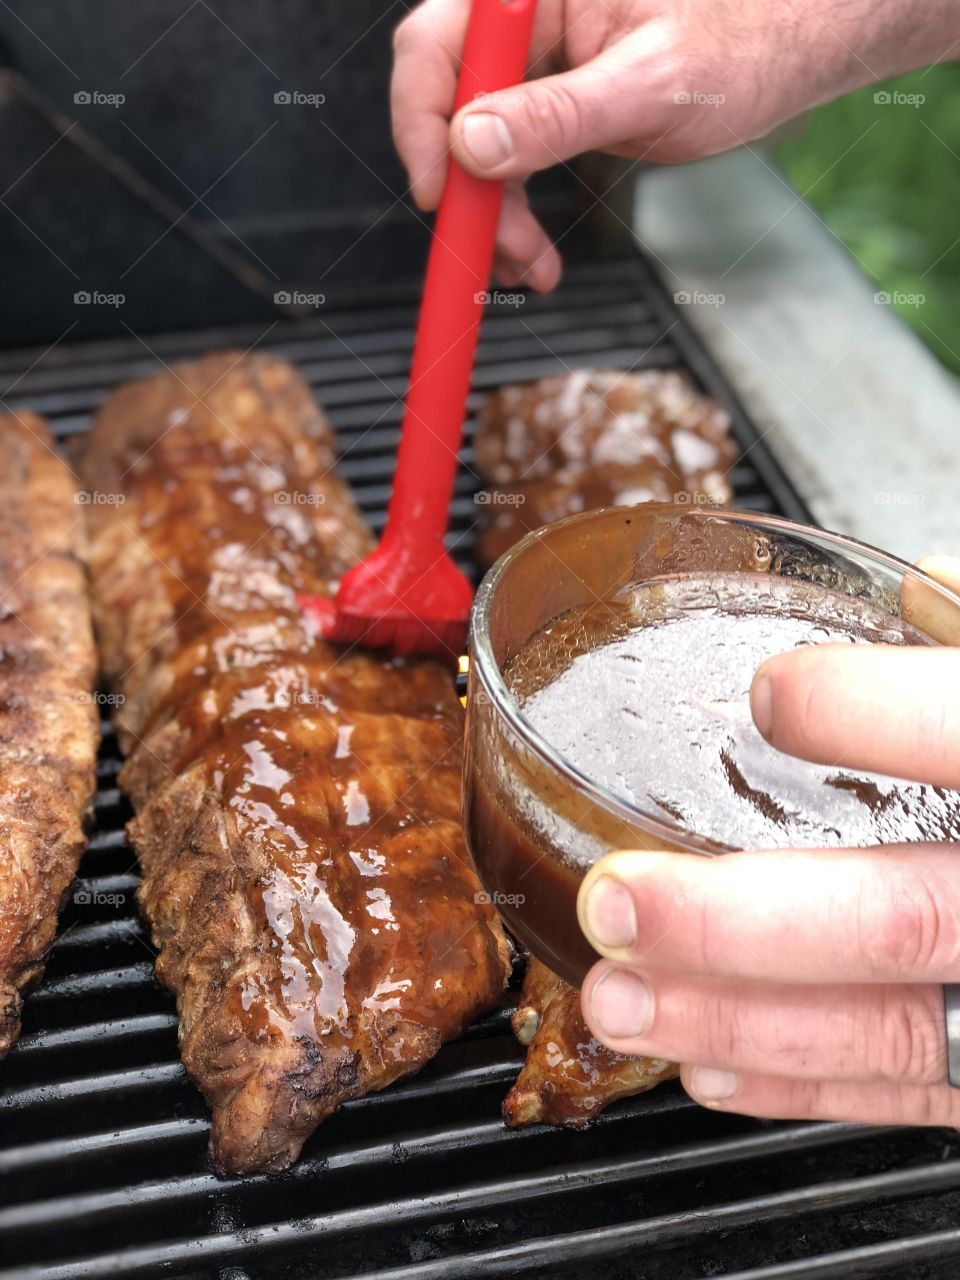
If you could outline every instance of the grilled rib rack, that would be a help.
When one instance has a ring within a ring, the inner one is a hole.
[[[344,1107],[316,1132],[299,1164],[284,1175],[219,1182],[206,1168],[207,1114],[178,1059],[172,999],[153,982],[153,955],[135,911],[136,868],[122,833],[128,810],[114,783],[119,761],[106,706],[94,834],[44,979],[26,1004],[23,1039],[0,1069],[0,1280],[165,1276],[198,1280],[461,1280],[476,1276],[537,1276],[652,1280],[903,1277],[953,1277],[960,1266],[960,1141],[954,1133],[816,1124],[771,1124],[699,1110],[674,1083],[614,1107],[583,1135],[538,1128],[512,1133],[502,1127],[498,1109],[522,1059],[507,1023],[515,992],[415,1078]],[[415,289],[331,298],[313,320],[233,330],[126,339],[0,355],[2,398],[47,413],[60,440],[86,430],[93,407],[118,383],[213,348],[260,345],[296,361],[332,415],[344,454],[340,468],[374,527],[382,527],[413,332]],[[475,391],[584,365],[685,368],[731,409],[744,457],[733,474],[739,506],[805,518],[804,506],[690,332],[641,261],[633,260],[572,273],[555,297],[492,307],[482,335]],[[468,445],[457,489],[451,543],[467,563],[476,511]]]

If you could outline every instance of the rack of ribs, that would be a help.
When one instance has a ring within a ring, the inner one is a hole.
[[[126,762],[119,778],[137,813],[127,829],[143,874],[139,900],[158,950],[157,977],[177,995],[181,1057],[212,1110],[211,1159],[217,1172],[279,1171],[296,1159],[306,1138],[336,1107],[418,1070],[471,1021],[498,1001],[509,971],[509,944],[468,860],[459,814],[462,714],[450,672],[434,661],[406,661],[324,643],[298,608],[297,594],[331,594],[345,570],[369,548],[372,539],[345,485],[335,476],[333,431],[303,381],[287,363],[263,356],[224,352],[126,386],[104,402],[82,459],[84,473],[118,500],[91,509],[91,561],[96,622],[105,675],[123,700],[114,719]]]
[[[77,503],[73,478],[56,454],[45,422],[33,414],[0,417],[0,798],[0,1058],[19,1035],[23,993],[39,978],[56,932],[58,912],[76,872],[85,844],[83,825],[94,795],[99,719],[93,694],[96,664],[82,556],[83,506]]]
[[[476,470],[490,487],[485,493],[477,555],[487,567],[526,533],[568,515],[614,505],[630,505],[649,500],[724,506],[733,497],[727,475],[736,455],[727,411],[698,391],[686,375],[673,371],[620,372],[609,370],[582,370],[503,388],[488,397],[480,409],[475,437]]]
[[[698,392],[686,375],[671,371],[580,370],[530,383],[502,387],[481,405],[474,442],[476,471],[491,487],[486,493],[478,545],[479,561],[488,567],[526,533],[568,515],[612,505],[630,505],[649,500],[720,506],[733,499],[727,474],[737,454],[726,410]],[[640,1093],[677,1074],[674,1063],[613,1053],[595,1039],[582,1018],[579,993],[534,958],[529,966],[512,1028],[527,1051],[526,1063],[504,1104],[504,1116],[511,1127],[541,1122],[580,1128],[614,1100]]]

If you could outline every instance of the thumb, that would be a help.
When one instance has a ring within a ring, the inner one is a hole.
[[[501,179],[525,176],[588,150],[609,148],[635,137],[650,114],[633,39],[628,38],[602,52],[594,59],[573,70],[535,80],[482,98],[461,109],[451,123],[451,149],[459,164],[477,176]]]

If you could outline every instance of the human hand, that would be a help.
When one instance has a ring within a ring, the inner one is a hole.
[[[814,850],[734,853],[715,858],[673,853],[614,853],[597,864],[585,879],[579,899],[580,925],[605,960],[594,966],[582,989],[583,1012],[594,1033],[614,1050],[681,1061],[683,1084],[695,1099],[714,1108],[767,1117],[960,1126],[960,1090],[948,1086],[942,984],[960,981],[960,844],[918,844],[855,850]],[[960,648],[907,649],[824,645],[805,648],[767,661],[755,677],[751,698],[755,723],[771,744],[801,757],[960,789]],[[960,561],[939,560],[925,566],[955,591],[960,590]]]
[[[482,177],[509,179],[498,240],[497,274],[505,285],[523,281],[537,289],[551,289],[559,277],[560,257],[528,209],[521,184],[529,174],[592,148],[658,162],[684,161],[716,153],[766,134],[777,124],[814,105],[869,82],[947,56],[960,33],[954,0],[932,0],[920,11],[897,0],[729,0],[539,0],[527,84],[467,105],[450,122],[470,0],[425,0],[397,27],[391,95],[394,137],[419,207],[433,210],[440,200],[449,149],[464,167]]]

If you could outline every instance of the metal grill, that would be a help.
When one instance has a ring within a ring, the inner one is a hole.
[[[415,1078],[342,1108],[309,1141],[299,1164],[282,1176],[218,1181],[205,1165],[208,1116],[177,1055],[173,1000],[154,983],[152,951],[135,911],[136,869],[122,829],[129,812],[114,783],[120,758],[106,723],[93,837],[43,982],[27,1001],[22,1039],[0,1070],[0,1279],[170,1276],[202,1280],[458,1280],[472,1276],[639,1277],[649,1280],[795,1277],[954,1276],[960,1251],[960,1169],[956,1134],[819,1124],[776,1125],[700,1110],[673,1083],[612,1108],[583,1135],[538,1128],[512,1133],[502,1127],[498,1107],[522,1060],[507,1023],[515,992]],[[0,356],[0,386],[16,385],[4,399],[48,414],[61,440],[82,431],[105,391],[168,360],[256,342],[296,361],[332,414],[344,454],[341,468],[373,526],[382,525],[415,319],[415,288],[329,302],[316,319],[272,327],[110,341]],[[640,262],[575,270],[556,296],[490,312],[484,328],[474,392],[580,365],[684,367],[732,410],[744,458],[733,473],[739,505],[804,518],[801,504],[709,361]],[[466,561],[475,511],[468,445],[457,491],[451,540]]]

